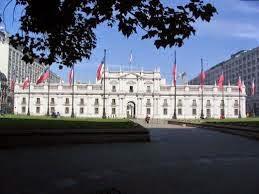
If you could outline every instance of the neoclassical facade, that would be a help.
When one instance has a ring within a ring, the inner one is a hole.
[[[167,119],[171,119],[174,112],[174,94],[175,88],[170,84],[166,84],[166,80],[161,77],[160,70],[156,69],[155,71],[106,71],[106,91],[105,106],[107,117],[112,118],[124,118],[128,117],[145,118],[147,114],[152,118]],[[48,85],[31,85],[30,103],[27,101],[29,100],[28,89],[22,91],[22,84],[17,84],[15,88],[15,100],[14,112],[17,114],[26,114],[28,110],[28,104],[30,104],[30,110],[31,115],[44,115],[47,113],[48,101],[49,98],[49,108],[50,112],[59,112],[61,116],[71,116],[72,106],[72,87],[63,83],[51,84],[49,90],[50,91],[48,96]],[[204,92],[203,108],[205,117],[219,118],[224,108],[225,118],[237,118],[239,111],[239,92],[237,86],[231,86],[229,85],[224,87],[224,100],[223,102],[222,92],[216,85],[205,85]],[[93,84],[74,84],[74,112],[76,117],[102,117],[103,111],[103,79]],[[176,108],[177,117],[182,119],[187,118],[200,118],[201,110],[201,89],[199,85],[177,85]],[[244,91],[240,97],[241,116],[245,118],[245,107],[246,95]]]

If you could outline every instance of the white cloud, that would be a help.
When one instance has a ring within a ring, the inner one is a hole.
[[[218,19],[213,21],[209,23],[203,23],[199,22],[196,26],[197,30],[197,34],[202,36],[223,37],[235,37],[242,38],[259,40],[259,29],[256,24],[238,21]]]

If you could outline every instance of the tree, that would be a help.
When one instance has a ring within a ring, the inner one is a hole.
[[[98,25],[104,24],[110,27],[116,27],[124,36],[128,37],[135,33],[142,32],[141,39],[152,39],[157,48],[163,48],[177,46],[182,47],[184,40],[195,34],[194,23],[200,20],[209,22],[216,12],[216,8],[209,3],[205,3],[201,0],[190,0],[185,4],[177,6],[167,6],[160,0],[16,0],[16,5],[23,7],[23,14],[20,19],[20,32],[11,36],[10,40],[12,45],[16,47],[21,46],[24,54],[23,60],[27,62],[32,62],[35,58],[39,58],[42,63],[51,64],[54,62],[69,66],[85,58],[89,58],[93,49],[97,46],[95,30]]]

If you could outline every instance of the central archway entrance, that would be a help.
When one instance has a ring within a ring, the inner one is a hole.
[[[131,101],[127,103],[127,118],[135,118],[136,108],[136,106],[134,102],[132,101]]]

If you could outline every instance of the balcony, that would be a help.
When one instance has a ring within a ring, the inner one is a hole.
[[[163,103],[163,107],[168,107],[168,103]]]
[[[146,107],[151,107],[151,103],[146,103]]]
[[[195,102],[196,103],[192,103],[192,107],[197,107],[197,103]]]
[[[55,106],[55,102],[51,101],[53,102],[50,102],[51,107],[52,106]]]
[[[71,104],[69,102],[64,102],[66,103],[63,105],[68,106]]]
[[[177,103],[177,107],[182,107],[184,105],[181,103]]]
[[[211,103],[206,103],[206,107],[211,107]]]

